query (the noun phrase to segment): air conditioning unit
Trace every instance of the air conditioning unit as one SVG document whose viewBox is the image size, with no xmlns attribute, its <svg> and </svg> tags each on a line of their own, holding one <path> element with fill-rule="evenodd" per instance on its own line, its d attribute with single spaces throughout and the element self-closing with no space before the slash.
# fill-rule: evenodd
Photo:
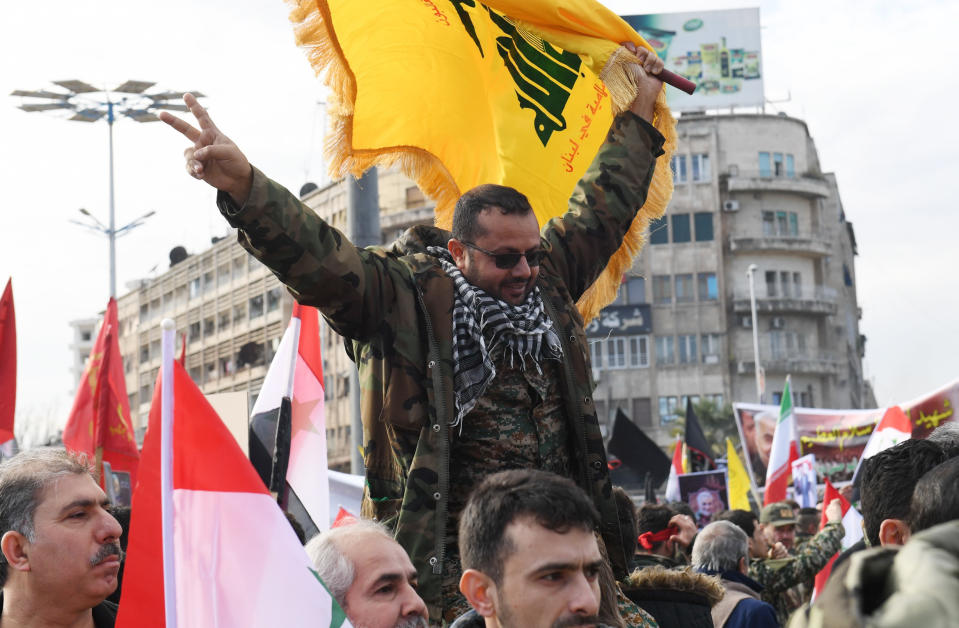
<svg viewBox="0 0 959 628">
<path fill-rule="evenodd" d="M 727 200 L 722 202 L 722 207 L 723 211 L 730 212 L 738 211 L 740 207 L 739 206 L 739 202 L 736 200 Z"/>
<path fill-rule="evenodd" d="M 785 322 L 784 318 L 780 317 L 773 317 L 771 320 L 771 329 L 783 329 L 785 326 Z"/>
<path fill-rule="evenodd" d="M 751 316 L 740 316 L 740 323 L 741 327 L 746 328 L 752 328 L 752 320 Z"/>
<path fill-rule="evenodd" d="M 705 364 L 719 364 L 719 356 L 714 354 L 709 355 L 705 355 L 703 359 Z"/>
</svg>

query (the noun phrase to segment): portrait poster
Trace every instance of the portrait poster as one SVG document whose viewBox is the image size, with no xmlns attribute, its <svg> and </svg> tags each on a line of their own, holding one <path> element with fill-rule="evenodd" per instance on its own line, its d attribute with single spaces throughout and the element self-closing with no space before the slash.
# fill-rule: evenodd
<svg viewBox="0 0 959 628">
<path fill-rule="evenodd" d="M 678 476 L 681 499 L 691 507 L 694 513 L 697 527 L 700 529 L 712 521 L 712 517 L 728 508 L 729 503 L 727 474 L 725 469 L 682 474 Z"/>
<path fill-rule="evenodd" d="M 808 454 L 792 462 L 792 473 L 793 479 L 794 499 L 799 503 L 800 507 L 807 508 L 815 508 L 818 502 L 818 479 L 815 467 L 815 454 Z"/>
</svg>

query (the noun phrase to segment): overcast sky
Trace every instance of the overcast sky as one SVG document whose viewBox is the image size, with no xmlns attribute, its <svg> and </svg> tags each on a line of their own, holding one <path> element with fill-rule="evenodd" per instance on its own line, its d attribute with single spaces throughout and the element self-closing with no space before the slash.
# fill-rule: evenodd
<svg viewBox="0 0 959 628">
<path fill-rule="evenodd" d="M 108 0 L 83 3 L 55 0 L 11 3 L 0 22 L 0 130 L 0 163 L 6 200 L 0 227 L 0 285 L 13 276 L 18 328 L 18 435 L 27 428 L 25 416 L 64 422 L 72 400 L 68 321 L 97 315 L 108 299 L 107 239 L 69 223 L 84 207 L 105 223 L 108 215 L 108 125 L 67 122 L 54 115 L 22 112 L 12 90 L 52 89 L 51 80 L 75 79 L 110 88 L 130 79 L 154 81 L 162 89 L 202 91 L 216 123 L 239 144 L 251 161 L 295 191 L 306 180 L 321 182 L 325 176 L 321 157 L 323 88 L 293 40 L 287 6 L 279 0 L 167 0 L 162 3 Z M 959 2 L 910 1 L 760 2 L 764 81 L 770 110 L 804 118 L 817 145 L 823 170 L 836 173 L 847 218 L 854 223 L 860 253 L 857 266 L 862 332 L 868 336 L 865 372 L 873 380 L 879 405 L 906 402 L 959 376 L 959 336 L 951 324 L 959 305 L 959 285 L 953 273 L 959 259 L 952 241 L 959 228 L 952 184 L 957 174 L 959 127 L 950 112 L 959 100 L 954 64 Z M 118 291 L 123 294 L 126 281 L 162 273 L 168 266 L 168 251 L 177 244 L 197 253 L 228 231 L 213 204 L 214 191 L 184 174 L 182 160 L 183 140 L 161 123 L 141 124 L 126 119 L 115 125 L 117 226 L 152 210 L 157 214 L 144 226 L 118 241 Z M 606 1 L 620 15 L 755 6 L 756 2 Z"/>
</svg>

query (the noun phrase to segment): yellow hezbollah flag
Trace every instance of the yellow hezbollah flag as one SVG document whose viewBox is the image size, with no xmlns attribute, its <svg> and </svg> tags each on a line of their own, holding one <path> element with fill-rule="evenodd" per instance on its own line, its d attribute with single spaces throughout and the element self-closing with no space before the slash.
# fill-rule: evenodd
<svg viewBox="0 0 959 628">
<path fill-rule="evenodd" d="M 731 439 L 727 437 L 726 441 L 727 451 L 728 482 L 729 490 L 729 507 L 732 509 L 750 510 L 748 497 L 751 487 L 750 480 L 745 468 L 741 460 L 737 454 L 735 448 Z"/>
<path fill-rule="evenodd" d="M 615 114 L 627 108 L 636 93 L 625 66 L 631 56 L 618 43 L 628 41 L 650 48 L 624 21 L 594 0 L 442 0 L 378 0 L 374 4 L 352 0 L 291 0 L 298 43 L 307 49 L 311 64 L 330 88 L 331 129 L 325 145 L 332 176 L 359 175 L 371 166 L 398 164 L 436 203 L 436 225 L 449 229 L 455 200 L 465 191 L 484 182 L 515 187 L 528 197 L 540 223 L 566 212 L 568 199 L 604 140 Z M 649 221 L 662 215 L 673 191 L 669 159 L 675 144 L 674 121 L 660 93 L 653 124 L 666 138 L 666 155 L 659 157 L 647 200 L 603 275 L 579 301 L 579 308 L 588 320 L 613 299 L 622 277 L 641 247 Z"/>
</svg>

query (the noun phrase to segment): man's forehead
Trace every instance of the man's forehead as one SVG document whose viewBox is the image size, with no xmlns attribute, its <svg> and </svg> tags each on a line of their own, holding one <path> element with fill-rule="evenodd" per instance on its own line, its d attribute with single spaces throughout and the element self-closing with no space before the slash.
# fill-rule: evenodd
<svg viewBox="0 0 959 628">
<path fill-rule="evenodd" d="M 38 503 L 38 509 L 50 510 L 54 511 L 72 503 L 80 501 L 90 501 L 98 503 L 108 499 L 103 491 L 87 473 L 79 474 L 71 473 L 56 478 L 49 482 L 42 491 Z"/>
<path fill-rule="evenodd" d="M 528 517 L 511 522 L 505 530 L 516 555 L 524 552 L 528 555 L 522 559 L 531 567 L 527 571 L 536 569 L 543 565 L 565 562 L 577 563 L 581 561 L 588 563 L 602 558 L 594 533 L 577 526 L 561 533 L 546 528 Z"/>
<path fill-rule="evenodd" d="M 357 569 L 357 577 L 365 581 L 373 581 L 387 574 L 394 574 L 398 573 L 405 576 L 415 572 L 413 565 L 404 549 L 395 541 L 375 532 L 365 532 L 350 537 L 346 547 L 341 548 L 342 552 L 353 562 Z"/>
</svg>

